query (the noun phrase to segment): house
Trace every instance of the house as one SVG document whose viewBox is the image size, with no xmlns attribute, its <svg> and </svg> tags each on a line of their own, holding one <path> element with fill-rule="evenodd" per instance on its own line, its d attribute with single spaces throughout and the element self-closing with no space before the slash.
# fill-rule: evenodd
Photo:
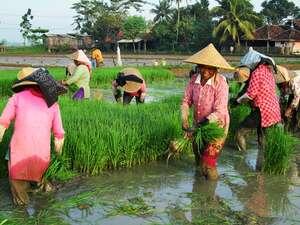
<svg viewBox="0 0 300 225">
<path fill-rule="evenodd" d="M 251 40 L 243 38 L 242 37 L 245 47 L 252 46 L 259 50 L 263 52 L 272 53 L 279 53 L 288 55 L 289 54 L 295 54 L 300 53 L 300 20 L 294 20 L 284 25 L 265 25 L 255 30 L 254 34 L 254 39 Z"/>
<path fill-rule="evenodd" d="M 70 34 L 45 34 L 43 41 L 44 44 L 47 48 L 49 52 L 55 51 L 66 50 L 85 49 L 89 49 L 91 48 L 93 44 L 93 40 L 91 36 L 90 35 Z"/>
</svg>

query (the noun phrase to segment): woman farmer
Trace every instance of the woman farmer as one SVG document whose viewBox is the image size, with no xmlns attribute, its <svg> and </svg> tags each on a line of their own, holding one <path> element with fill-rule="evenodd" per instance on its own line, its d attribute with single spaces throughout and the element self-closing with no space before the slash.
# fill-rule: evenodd
<svg viewBox="0 0 300 225">
<path fill-rule="evenodd" d="M 281 101 L 282 115 L 284 116 L 284 120 L 286 127 L 290 128 L 292 130 L 297 130 L 300 126 L 300 109 L 299 105 L 300 97 L 300 76 L 293 72 L 282 66 L 277 65 L 276 67 L 277 69 L 277 73 L 275 74 L 275 78 L 277 85 L 279 88 L 281 97 Z M 287 99 L 287 103 L 286 100 L 286 96 L 288 96 Z"/>
<path fill-rule="evenodd" d="M 68 56 L 70 59 L 74 60 L 74 63 L 76 67 L 73 71 L 68 71 L 71 75 L 67 80 L 63 80 L 61 84 L 68 85 L 75 84 L 77 88 L 76 92 L 75 93 L 72 98 L 76 100 L 86 99 L 90 97 L 90 86 L 89 86 L 91 75 L 91 65 L 90 61 L 83 51 L 81 50 L 77 50 L 76 52 Z M 68 67 L 71 68 L 70 64 Z"/>
<path fill-rule="evenodd" d="M 123 104 L 129 104 L 134 96 L 137 104 L 142 103 L 144 103 L 146 94 L 146 83 L 138 69 L 132 68 L 125 68 L 119 72 L 116 79 L 112 82 L 112 86 L 113 94 L 117 102 L 121 102 L 122 93 L 121 88 L 121 86 L 124 90 L 123 97 Z"/>
<path fill-rule="evenodd" d="M 218 68 L 233 70 L 233 69 L 220 54 L 211 43 L 207 46 L 207 47 L 185 60 L 185 62 L 197 64 L 199 73 L 192 75 L 191 79 L 188 84 L 185 91 L 181 107 L 182 121 L 182 127 L 185 132 L 185 136 L 191 138 L 192 134 L 189 130 L 188 115 L 189 117 L 189 108 L 194 106 L 193 126 L 200 126 L 205 123 L 210 122 L 217 122 L 225 131 L 224 137 L 211 143 L 208 143 L 203 149 L 199 149 L 198 145 L 193 142 L 193 151 L 195 156 L 196 164 L 200 169 L 203 175 L 210 179 L 218 179 L 217 164 L 217 160 L 225 141 L 229 125 L 228 100 L 228 86 L 224 77 L 218 73 Z"/>
<path fill-rule="evenodd" d="M 264 133 L 271 127 L 281 121 L 281 117 L 280 110 L 279 101 L 276 94 L 276 89 L 275 80 L 272 69 L 276 70 L 275 65 L 273 59 L 258 52 L 250 48 L 248 53 L 241 59 L 241 65 L 247 66 L 250 70 L 250 76 L 249 85 L 245 93 L 240 97 L 237 100 L 238 103 L 246 102 L 252 99 L 253 103 L 253 108 L 251 113 L 241 124 L 238 130 L 238 136 L 240 131 L 245 128 L 257 128 L 258 134 L 259 150 L 256 165 L 256 169 L 259 170 L 262 168 L 264 159 Z"/>
<path fill-rule="evenodd" d="M 47 170 L 50 160 L 50 147 L 51 131 L 53 132 L 54 138 L 55 149 L 58 154 L 61 153 L 64 140 L 64 130 L 62 124 L 59 106 L 57 102 L 59 94 L 65 93 L 66 89 L 52 78 L 48 71 L 42 68 L 36 69 L 28 67 L 21 70 L 17 76 L 18 80 L 13 84 L 12 89 L 15 93 L 9 100 L 0 118 L 0 142 L 5 131 L 14 120 L 14 129 L 7 156 L 8 161 L 9 179 L 13 201 L 16 205 L 23 205 L 28 203 L 29 199 L 28 194 L 30 182 L 41 182 L 45 171 Z"/>
</svg>

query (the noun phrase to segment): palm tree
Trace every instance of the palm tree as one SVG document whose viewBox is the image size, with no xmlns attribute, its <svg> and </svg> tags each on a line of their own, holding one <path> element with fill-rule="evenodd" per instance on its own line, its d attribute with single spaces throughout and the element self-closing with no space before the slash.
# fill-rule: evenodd
<svg viewBox="0 0 300 225">
<path fill-rule="evenodd" d="M 171 19 L 171 12 L 172 14 L 171 4 L 170 0 L 160 0 L 158 5 L 154 5 L 154 7 L 155 8 L 151 9 L 151 13 L 155 14 L 155 16 L 153 20 L 155 22 L 170 21 Z"/>
<path fill-rule="evenodd" d="M 231 39 L 240 47 L 240 37 L 242 34 L 248 39 L 253 39 L 253 33 L 255 29 L 254 23 L 252 21 L 260 19 L 253 10 L 253 7 L 249 0 L 216 0 L 221 5 L 212 9 L 212 14 L 215 16 L 221 17 L 219 24 L 214 28 L 213 32 L 213 36 L 221 35 L 220 42 L 221 43 L 225 42 L 226 40 Z"/>
<path fill-rule="evenodd" d="M 177 17 L 176 32 L 176 37 L 178 43 L 179 31 L 180 16 L 180 4 L 182 0 L 175 0 L 175 1 L 177 5 Z"/>
</svg>

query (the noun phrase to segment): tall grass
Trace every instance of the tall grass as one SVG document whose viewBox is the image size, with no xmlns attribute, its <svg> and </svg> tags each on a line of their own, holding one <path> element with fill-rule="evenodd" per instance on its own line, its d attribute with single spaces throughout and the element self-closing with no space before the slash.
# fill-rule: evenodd
<svg viewBox="0 0 300 225">
<path fill-rule="evenodd" d="M 162 156 L 172 139 L 179 136 L 181 131 L 180 126 L 179 103 L 180 99 L 177 97 L 170 98 L 158 103 L 152 103 L 141 105 L 133 105 L 129 107 L 124 107 L 121 105 L 104 102 L 94 101 L 87 101 L 75 102 L 66 97 L 60 99 L 61 112 L 66 133 L 66 137 L 62 157 L 53 162 L 49 169 L 47 177 L 50 178 L 57 175 L 57 171 L 61 171 L 63 180 L 65 168 L 76 171 L 81 173 L 95 175 L 106 169 L 115 169 L 123 167 L 129 167 L 155 160 Z M 11 134 L 6 134 L 1 146 L 2 151 L 7 149 Z M 1 109 L 6 101 L 1 100 Z"/>
<path fill-rule="evenodd" d="M 297 139 L 290 134 L 284 131 L 283 127 L 276 126 L 271 128 L 266 132 L 265 141 L 264 159 L 265 161 L 263 167 L 263 171 L 272 174 L 286 174 L 287 170 L 289 169 L 292 157 L 297 143 Z"/>
<path fill-rule="evenodd" d="M 117 73 L 123 68 L 117 67 L 111 68 L 98 68 L 93 70 L 92 75 L 90 86 L 93 88 L 110 88 L 112 82 L 116 77 Z M 157 67 L 140 67 L 139 69 L 144 78 L 147 83 L 167 81 L 173 81 L 175 78 L 174 74 L 169 70 L 163 68 Z M 11 87 L 16 77 L 19 70 L 0 70 L 0 96 L 7 96 L 11 95 Z M 59 67 L 55 67 L 53 68 L 48 68 L 51 75 L 53 75 L 56 80 L 60 80 L 65 79 L 65 68 Z"/>
</svg>

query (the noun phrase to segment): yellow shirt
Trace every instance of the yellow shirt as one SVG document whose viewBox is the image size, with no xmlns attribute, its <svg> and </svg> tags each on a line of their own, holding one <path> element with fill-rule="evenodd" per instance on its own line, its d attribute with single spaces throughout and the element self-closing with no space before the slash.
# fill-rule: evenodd
<svg viewBox="0 0 300 225">
<path fill-rule="evenodd" d="M 98 49 L 96 49 L 92 51 L 92 56 L 91 54 L 92 59 L 96 59 L 97 62 L 103 62 L 103 59 L 101 51 Z"/>
</svg>

